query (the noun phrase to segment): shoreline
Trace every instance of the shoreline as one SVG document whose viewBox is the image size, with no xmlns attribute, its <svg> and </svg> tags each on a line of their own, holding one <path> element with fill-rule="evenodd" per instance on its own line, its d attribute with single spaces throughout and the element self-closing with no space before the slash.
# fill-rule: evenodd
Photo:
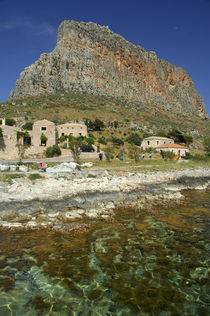
<svg viewBox="0 0 210 316">
<path fill-rule="evenodd" d="M 120 174 L 104 170 L 88 170 L 76 171 L 72 173 L 47 173 L 43 174 L 43 178 L 33 181 L 23 178 L 14 179 L 11 185 L 7 183 L 0 182 L 1 199 L 0 202 L 0 228 L 8 230 L 29 229 L 51 229 L 61 231 L 69 231 L 87 228 L 88 224 L 83 224 L 97 218 L 106 221 L 112 220 L 115 208 L 122 207 L 133 207 L 142 210 L 154 202 L 167 204 L 171 201 L 178 203 L 183 199 L 182 191 L 188 189 L 206 189 L 210 183 L 210 168 L 199 168 L 195 170 L 189 169 L 176 171 L 156 172 L 150 172 L 142 173 L 138 172 Z"/>
</svg>

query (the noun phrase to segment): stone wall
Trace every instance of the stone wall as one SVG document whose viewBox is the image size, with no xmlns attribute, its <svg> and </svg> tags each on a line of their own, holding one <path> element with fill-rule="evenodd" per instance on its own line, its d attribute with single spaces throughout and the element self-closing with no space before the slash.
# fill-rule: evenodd
<svg viewBox="0 0 210 316">
<path fill-rule="evenodd" d="M 56 126 L 56 128 L 58 132 L 58 139 L 60 136 L 67 135 L 71 135 L 75 137 L 82 136 L 87 136 L 87 126 L 85 124 L 73 123 L 66 123 L 64 124 L 63 124 Z"/>
<path fill-rule="evenodd" d="M 1 138 L 0 145 L 0 159 L 6 159 L 4 160 L 11 159 L 16 159 L 18 156 L 17 141 L 17 131 L 20 131 L 21 129 L 17 127 L 4 125 L 1 125 L 1 128 L 3 133 L 3 137 Z"/>
<path fill-rule="evenodd" d="M 56 144 L 56 132 L 55 125 L 53 122 L 46 120 L 38 120 L 40 121 L 36 121 L 33 125 L 32 134 L 32 145 L 36 147 L 42 146 L 43 145 L 44 147 L 48 147 L 53 145 Z M 47 138 L 46 145 L 42 144 L 41 143 L 41 135 L 44 134 Z"/>
<path fill-rule="evenodd" d="M 174 140 L 169 138 L 164 137 L 160 137 L 156 136 L 154 137 L 150 137 L 143 139 L 141 146 L 143 150 L 144 150 L 151 147 L 154 148 L 155 148 L 160 145 L 167 144 L 174 144 Z"/>
</svg>

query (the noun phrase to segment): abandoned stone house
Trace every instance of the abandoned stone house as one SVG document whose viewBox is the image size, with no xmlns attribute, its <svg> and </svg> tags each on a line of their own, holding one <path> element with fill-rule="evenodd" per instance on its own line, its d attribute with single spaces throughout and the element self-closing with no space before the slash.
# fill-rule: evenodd
<svg viewBox="0 0 210 316">
<path fill-rule="evenodd" d="M 160 152 L 163 151 L 168 151 L 172 152 L 176 155 L 180 156 L 184 155 L 185 156 L 188 151 L 189 153 L 189 149 L 188 147 L 177 144 L 174 144 L 174 140 L 169 138 L 156 136 L 153 136 L 143 139 L 141 146 L 142 149 L 144 150 L 151 147 L 151 148 L 155 148 L 156 150 Z"/>
<path fill-rule="evenodd" d="M 71 135 L 75 137 L 82 136 L 87 136 L 87 126 L 85 124 L 71 123 L 64 123 L 66 124 L 59 125 L 57 126 L 58 138 L 65 135 Z"/>
<path fill-rule="evenodd" d="M 141 148 L 144 150 L 151 147 L 154 148 L 155 148 L 160 145 L 169 144 L 174 144 L 174 140 L 169 138 L 156 136 L 152 136 L 150 137 L 144 138 L 141 145 Z"/>
<path fill-rule="evenodd" d="M 189 148 L 188 147 L 177 144 L 162 144 L 164 145 L 160 145 L 156 147 L 156 150 L 160 152 L 168 151 L 172 152 L 176 155 L 181 156 L 179 157 L 184 156 L 189 152 Z"/>
<path fill-rule="evenodd" d="M 83 123 L 72 123 L 72 122 L 56 126 L 53 122 L 43 119 L 34 122 L 32 130 L 27 132 L 23 139 L 23 143 L 29 145 L 25 152 L 25 156 L 37 156 L 43 154 L 47 147 L 59 144 L 59 137 L 63 135 L 83 136 L 87 136 L 87 126 Z M 17 132 L 21 132 L 23 131 L 20 127 L 14 126 L 9 126 L 5 125 L 5 121 L 3 118 L 1 127 L 2 131 L 3 137 L 1 137 L 0 155 L 0 159 L 14 159 L 18 158 L 17 137 Z"/>
</svg>

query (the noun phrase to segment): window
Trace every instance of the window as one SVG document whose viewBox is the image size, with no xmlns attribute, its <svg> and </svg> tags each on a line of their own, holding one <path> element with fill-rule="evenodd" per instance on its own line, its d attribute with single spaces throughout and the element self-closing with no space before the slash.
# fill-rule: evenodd
<svg viewBox="0 0 210 316">
<path fill-rule="evenodd" d="M 159 143 L 159 141 L 157 141 L 157 146 Z"/>
<path fill-rule="evenodd" d="M 47 142 L 46 140 L 41 140 L 41 146 L 46 146 Z"/>
<path fill-rule="evenodd" d="M 27 146 L 27 145 L 31 145 L 31 137 L 24 137 L 23 140 L 23 144 Z"/>
<path fill-rule="evenodd" d="M 64 136 L 64 133 L 62 133 L 62 136 Z"/>
<path fill-rule="evenodd" d="M 147 141 L 147 144 L 150 145 L 150 141 Z"/>
<path fill-rule="evenodd" d="M 47 128 L 45 127 L 41 127 L 42 132 L 43 131 L 46 131 Z"/>
</svg>

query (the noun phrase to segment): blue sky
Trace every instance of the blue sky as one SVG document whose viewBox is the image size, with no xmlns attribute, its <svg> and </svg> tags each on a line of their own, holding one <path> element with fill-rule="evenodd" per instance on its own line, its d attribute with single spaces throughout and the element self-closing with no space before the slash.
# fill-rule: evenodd
<svg viewBox="0 0 210 316">
<path fill-rule="evenodd" d="M 103 25 L 108 25 L 111 30 L 121 35 L 131 42 L 141 46 L 148 50 L 156 51 L 157 56 L 170 62 L 175 65 L 185 68 L 191 77 L 199 93 L 203 97 L 208 114 L 210 114 L 210 0 L 94 0 L 38 0 L 34 1 L 24 0 L 0 0 L 0 102 L 8 100 L 9 93 L 13 89 L 21 71 L 26 67 L 36 61 L 42 52 L 49 52 L 55 48 L 57 37 L 57 29 L 62 20 L 91 21 Z"/>
</svg>

